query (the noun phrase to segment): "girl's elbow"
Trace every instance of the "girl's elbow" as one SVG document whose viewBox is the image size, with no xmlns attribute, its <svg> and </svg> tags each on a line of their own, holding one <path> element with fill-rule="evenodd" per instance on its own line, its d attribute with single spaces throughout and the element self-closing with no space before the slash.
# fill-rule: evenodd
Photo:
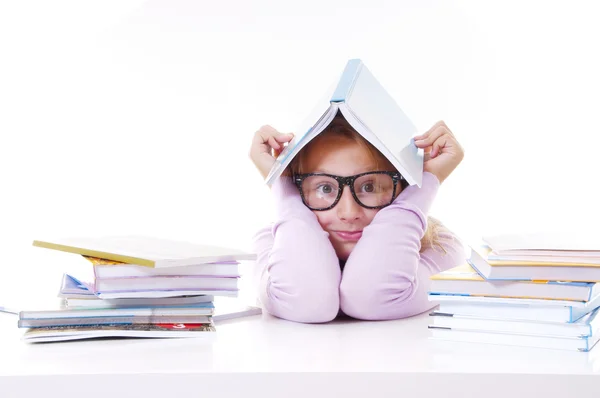
<svg viewBox="0 0 600 398">
<path fill-rule="evenodd" d="M 347 315 L 356 319 L 367 320 L 389 320 L 407 317 L 410 312 L 410 299 L 413 290 L 410 285 L 405 289 L 389 293 L 379 289 L 344 285 L 343 282 L 340 288 L 340 309 Z"/>
<path fill-rule="evenodd" d="M 291 321 L 303 323 L 324 323 L 329 322 L 335 319 L 339 313 L 340 305 L 339 289 L 335 288 L 321 288 L 317 289 L 308 289 L 300 291 L 284 300 L 279 300 L 272 298 L 269 300 L 271 305 L 267 305 L 267 311 L 277 317 Z"/>
<path fill-rule="evenodd" d="M 339 313 L 340 305 L 339 293 L 336 289 L 335 293 L 324 294 L 322 293 L 314 296 L 313 298 L 297 302 L 292 304 L 289 312 L 290 316 L 289 320 L 304 323 L 326 323 L 335 319 Z"/>
<path fill-rule="evenodd" d="M 380 300 L 374 289 L 366 289 L 362 286 L 349 284 L 342 281 L 340 288 L 340 309 L 345 314 L 356 319 L 369 320 L 374 320 L 374 314 L 380 306 Z"/>
</svg>

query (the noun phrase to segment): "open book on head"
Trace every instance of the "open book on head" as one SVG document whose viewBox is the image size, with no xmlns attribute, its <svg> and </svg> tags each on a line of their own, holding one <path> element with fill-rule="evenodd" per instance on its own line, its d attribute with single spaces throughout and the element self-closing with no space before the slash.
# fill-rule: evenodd
<svg viewBox="0 0 600 398">
<path fill-rule="evenodd" d="M 267 184 L 271 185 L 284 171 L 301 149 L 325 129 L 339 112 L 355 130 L 375 147 L 387 158 L 410 185 L 421 186 L 423 170 L 423 149 L 417 148 L 412 138 L 419 132 L 390 95 L 375 78 L 360 59 L 351 59 L 347 64 L 341 76 L 326 95 L 317 105 L 311 114 L 295 132 L 295 136 L 280 154 L 266 179 Z"/>
</svg>

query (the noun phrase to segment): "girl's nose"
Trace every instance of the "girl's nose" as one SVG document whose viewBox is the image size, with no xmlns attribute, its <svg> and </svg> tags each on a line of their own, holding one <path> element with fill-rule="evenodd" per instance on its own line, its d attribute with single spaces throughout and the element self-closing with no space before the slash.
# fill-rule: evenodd
<svg viewBox="0 0 600 398">
<path fill-rule="evenodd" d="M 349 221 L 355 220 L 359 218 L 362 211 L 361 207 L 355 200 L 348 186 L 345 186 L 339 201 L 336 207 L 338 217 L 342 220 Z"/>
</svg>

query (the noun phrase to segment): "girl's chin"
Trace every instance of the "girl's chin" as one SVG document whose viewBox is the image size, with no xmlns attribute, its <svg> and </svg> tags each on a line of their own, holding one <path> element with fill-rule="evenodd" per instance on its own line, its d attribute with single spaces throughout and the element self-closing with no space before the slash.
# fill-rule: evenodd
<svg viewBox="0 0 600 398">
<path fill-rule="evenodd" d="M 356 243 L 345 242 L 343 243 L 339 243 L 335 246 L 335 250 L 338 258 L 343 261 L 346 261 L 350 255 L 350 254 L 356 245 Z"/>
</svg>

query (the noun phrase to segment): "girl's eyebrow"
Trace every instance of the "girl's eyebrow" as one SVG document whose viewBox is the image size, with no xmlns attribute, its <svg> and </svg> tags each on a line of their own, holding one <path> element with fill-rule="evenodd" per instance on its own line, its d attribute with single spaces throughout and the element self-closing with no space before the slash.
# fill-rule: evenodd
<svg viewBox="0 0 600 398">
<path fill-rule="evenodd" d="M 329 174 L 339 176 L 350 176 L 359 174 L 372 171 L 378 171 L 378 168 L 374 166 L 370 166 L 368 167 L 364 167 L 356 169 L 353 170 L 353 173 L 336 174 L 327 169 L 318 169 L 308 172 L 309 173 L 318 173 Z"/>
</svg>

